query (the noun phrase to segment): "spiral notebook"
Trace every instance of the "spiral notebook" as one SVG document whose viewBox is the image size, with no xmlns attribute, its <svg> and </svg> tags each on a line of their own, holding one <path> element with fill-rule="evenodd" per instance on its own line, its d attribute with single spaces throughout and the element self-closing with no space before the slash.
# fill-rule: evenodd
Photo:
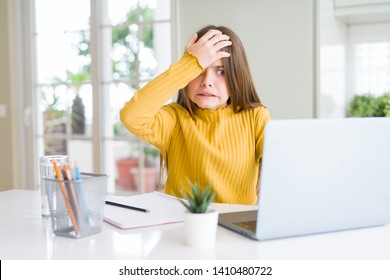
<svg viewBox="0 0 390 280">
<path fill-rule="evenodd" d="M 132 229 L 146 227 L 183 222 L 185 208 L 175 197 L 158 192 L 151 192 L 153 193 L 148 193 L 130 196 L 107 196 L 106 200 L 117 203 L 130 206 L 149 210 L 149 212 L 143 212 L 110 205 L 105 205 L 104 216 L 104 221 L 121 229 Z"/>
</svg>

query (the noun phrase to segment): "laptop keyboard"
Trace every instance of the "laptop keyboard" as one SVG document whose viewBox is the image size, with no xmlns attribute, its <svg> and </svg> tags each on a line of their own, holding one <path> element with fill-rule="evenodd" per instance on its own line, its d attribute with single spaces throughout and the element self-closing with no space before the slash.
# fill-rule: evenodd
<svg viewBox="0 0 390 280">
<path fill-rule="evenodd" d="M 233 223 L 238 226 L 254 232 L 256 232 L 256 227 L 257 221 L 255 220 L 251 220 L 253 221 L 246 221 Z"/>
</svg>

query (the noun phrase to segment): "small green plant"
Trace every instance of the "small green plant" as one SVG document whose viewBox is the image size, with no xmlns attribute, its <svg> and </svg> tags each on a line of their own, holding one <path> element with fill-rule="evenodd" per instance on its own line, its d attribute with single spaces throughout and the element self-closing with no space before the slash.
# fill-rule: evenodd
<svg viewBox="0 0 390 280">
<path fill-rule="evenodd" d="M 212 188 L 210 183 L 205 187 L 203 191 L 202 192 L 201 187 L 199 183 L 192 183 L 188 178 L 187 181 L 190 187 L 191 191 L 190 193 L 184 193 L 184 197 L 187 201 L 187 203 L 182 200 L 179 200 L 186 208 L 189 212 L 194 213 L 203 213 L 207 212 L 208 207 L 215 197 L 216 193 Z"/>
<path fill-rule="evenodd" d="M 388 92 L 380 96 L 376 96 L 369 94 L 361 95 L 357 95 L 352 98 L 348 108 L 348 117 L 390 117 L 390 93 Z"/>
<path fill-rule="evenodd" d="M 381 116 L 390 117 L 390 92 L 388 92 L 378 98 L 379 102 L 378 111 L 378 115 Z"/>
<path fill-rule="evenodd" d="M 354 97 L 349 105 L 348 115 L 354 117 L 373 117 L 377 115 L 378 107 L 379 103 L 377 98 L 375 96 L 368 94 L 364 95 L 360 95 L 354 96 Z"/>
</svg>

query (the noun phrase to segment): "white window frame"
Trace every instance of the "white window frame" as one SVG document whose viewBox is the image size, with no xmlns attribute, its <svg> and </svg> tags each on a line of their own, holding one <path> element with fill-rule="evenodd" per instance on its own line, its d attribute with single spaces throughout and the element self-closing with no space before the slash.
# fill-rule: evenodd
<svg viewBox="0 0 390 280">
<path fill-rule="evenodd" d="M 36 53 L 33 33 L 35 29 L 34 22 L 34 1 L 14 0 L 7 0 L 11 22 L 9 27 L 10 41 L 11 72 L 11 117 L 15 121 L 12 130 L 12 137 L 17 142 L 13 146 L 13 181 L 16 188 L 38 189 L 39 183 L 37 140 L 37 121 L 38 111 L 35 91 L 36 71 Z M 91 50 L 92 61 L 99 61 L 91 65 L 91 83 L 94 88 L 93 101 L 94 122 L 92 139 L 94 158 L 93 172 L 100 173 L 105 171 L 104 154 L 103 122 L 108 109 L 101 97 L 105 96 L 102 80 L 95 78 L 104 76 L 103 69 L 102 48 L 112 47 L 95 43 L 102 40 L 101 27 L 104 23 L 104 18 L 95 16 L 105 8 L 108 0 L 91 0 L 91 41 L 92 39 Z M 178 0 L 171 0 L 171 21 L 172 55 L 173 60 L 177 57 L 178 36 L 177 21 Z"/>
</svg>

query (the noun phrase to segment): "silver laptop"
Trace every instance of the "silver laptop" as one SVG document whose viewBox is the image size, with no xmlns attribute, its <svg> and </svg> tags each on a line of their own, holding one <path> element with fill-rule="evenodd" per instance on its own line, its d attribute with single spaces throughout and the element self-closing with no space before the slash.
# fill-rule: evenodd
<svg viewBox="0 0 390 280">
<path fill-rule="evenodd" d="M 258 207 L 257 211 L 227 213 L 219 215 L 219 224 L 256 240 L 265 240 L 359 228 L 383 225 L 390 222 L 390 118 L 348 118 L 344 119 L 272 120 L 266 125 Z"/>
</svg>

